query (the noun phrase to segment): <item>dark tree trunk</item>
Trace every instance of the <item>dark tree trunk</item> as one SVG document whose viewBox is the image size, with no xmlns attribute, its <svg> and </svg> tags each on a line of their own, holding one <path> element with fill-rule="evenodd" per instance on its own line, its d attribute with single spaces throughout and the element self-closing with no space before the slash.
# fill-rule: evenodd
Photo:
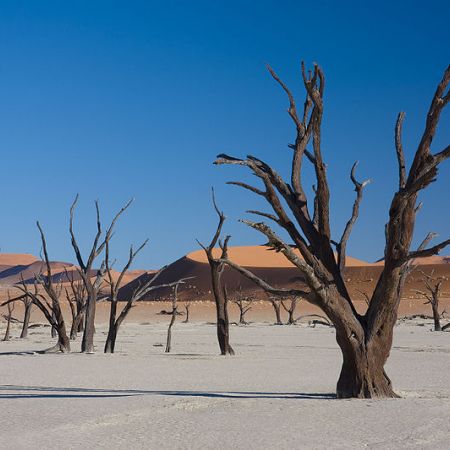
<svg viewBox="0 0 450 450">
<path fill-rule="evenodd" d="M 338 398 L 357 398 L 398 397 L 392 389 L 391 381 L 384 371 L 384 366 L 387 359 L 386 351 L 387 342 L 392 342 L 392 331 L 386 330 L 387 335 L 381 336 L 377 336 L 376 340 L 371 340 L 367 343 L 360 341 L 355 337 L 350 337 L 337 331 L 337 341 L 341 349 L 343 357 L 343 361 L 336 392 Z"/>
<path fill-rule="evenodd" d="M 438 302 L 436 298 L 431 304 L 432 304 L 432 309 L 434 324 L 434 331 L 441 331 L 440 316 L 438 308 Z"/>
<path fill-rule="evenodd" d="M 116 324 L 117 302 L 118 301 L 112 300 L 110 302 L 110 309 L 109 326 L 108 333 L 105 345 L 104 353 L 114 353 L 116 337 L 117 337 L 118 327 Z"/>
<path fill-rule="evenodd" d="M 171 331 L 173 326 L 175 322 L 177 311 L 177 307 L 175 306 L 172 310 L 171 320 L 169 325 L 167 334 L 166 347 L 165 352 L 168 353 L 170 352 L 171 348 L 171 337 L 172 335 Z"/>
<path fill-rule="evenodd" d="M 31 312 L 32 308 L 32 303 L 30 302 L 25 304 L 24 317 L 20 338 L 27 338 L 28 334 L 28 330 L 30 319 Z"/>
<path fill-rule="evenodd" d="M 216 307 L 217 333 L 218 341 L 220 349 L 222 355 L 234 355 L 234 351 L 229 342 L 229 328 L 228 305 L 228 301 L 225 288 L 222 286 L 221 279 L 221 273 L 215 263 L 211 265 L 211 270 L 212 284 Z"/>
<path fill-rule="evenodd" d="M 87 306 L 85 315 L 85 319 L 84 330 L 82 340 L 81 351 L 84 353 L 94 353 L 95 349 L 94 348 L 95 321 L 96 303 L 96 295 L 89 295 L 87 302 Z"/>
<path fill-rule="evenodd" d="M 270 300 L 275 312 L 276 318 L 275 326 L 276 325 L 281 325 L 283 324 L 281 318 L 280 302 L 278 302 L 274 300 Z"/>
<path fill-rule="evenodd" d="M 53 338 L 57 337 L 58 333 L 56 328 L 54 327 L 56 326 L 52 326 L 51 329 L 51 337 Z M 52 317 L 55 321 L 56 319 L 55 314 L 56 313 L 52 312 Z"/>
<path fill-rule="evenodd" d="M 104 352 L 105 353 L 114 353 L 115 349 L 115 345 L 118 331 L 118 327 L 114 325 L 109 329 L 105 345 Z"/>
<path fill-rule="evenodd" d="M 10 330 L 11 316 L 10 314 L 7 318 L 7 326 L 5 331 L 5 335 L 4 336 L 3 341 L 9 341 L 10 339 Z"/>
</svg>

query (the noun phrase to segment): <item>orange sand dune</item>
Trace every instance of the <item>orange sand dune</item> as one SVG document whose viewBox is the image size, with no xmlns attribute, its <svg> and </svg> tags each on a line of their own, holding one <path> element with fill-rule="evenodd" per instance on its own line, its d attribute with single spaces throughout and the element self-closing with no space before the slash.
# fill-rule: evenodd
<svg viewBox="0 0 450 450">
<path fill-rule="evenodd" d="M 236 247 L 230 247 L 228 250 L 228 255 L 231 260 L 244 267 L 274 267 L 283 268 L 294 267 L 281 252 L 277 252 L 264 246 L 240 246 Z M 204 250 L 198 250 L 186 255 L 186 258 L 202 263 L 207 263 L 207 259 Z M 347 256 L 346 261 L 346 266 L 349 267 L 370 266 L 371 263 L 351 257 Z M 213 250 L 213 255 L 219 258 L 221 250 L 217 248 Z M 295 249 L 294 251 L 300 256 L 299 250 Z"/>
<path fill-rule="evenodd" d="M 2 253 L 0 253 L 0 266 L 8 266 L 27 265 L 31 264 L 39 259 L 33 255 L 29 254 Z"/>
</svg>

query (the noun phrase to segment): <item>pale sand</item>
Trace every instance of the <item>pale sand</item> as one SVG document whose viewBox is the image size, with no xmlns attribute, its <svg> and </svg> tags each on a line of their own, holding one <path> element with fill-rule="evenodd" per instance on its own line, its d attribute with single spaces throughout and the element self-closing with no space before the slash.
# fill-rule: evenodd
<svg viewBox="0 0 450 450">
<path fill-rule="evenodd" d="M 116 355 L 83 355 L 78 353 L 59 355 L 7 354 L 41 349 L 51 345 L 48 328 L 32 329 L 29 339 L 0 342 L 0 398 L 0 447 L 9 449 L 42 448 L 148 448 L 152 449 L 169 448 L 318 448 L 423 448 L 442 449 L 450 447 L 450 333 L 430 332 L 431 322 L 422 327 L 411 321 L 396 327 L 394 346 L 386 369 L 402 399 L 376 400 L 336 400 L 332 398 L 340 367 L 340 353 L 335 342 L 333 329 L 323 327 L 252 325 L 244 327 L 231 326 L 231 341 L 237 353 L 234 357 L 219 357 L 214 326 L 200 323 L 184 324 L 177 322 L 173 330 L 173 353 L 165 355 L 163 347 L 155 346 L 165 342 L 166 324 L 125 324 L 119 336 Z M 97 349 L 101 351 L 106 329 L 103 324 L 97 328 Z M 79 350 L 79 344 L 73 344 L 73 351 Z M 19 334 L 15 325 L 12 336 Z"/>
</svg>

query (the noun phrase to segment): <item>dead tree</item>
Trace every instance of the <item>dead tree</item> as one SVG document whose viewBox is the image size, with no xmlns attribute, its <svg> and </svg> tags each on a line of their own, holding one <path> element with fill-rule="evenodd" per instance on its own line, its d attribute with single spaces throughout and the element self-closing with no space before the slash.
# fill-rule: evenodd
<svg viewBox="0 0 450 450">
<path fill-rule="evenodd" d="M 178 303 L 178 290 L 179 284 L 176 284 L 173 289 L 174 289 L 173 295 L 172 298 L 172 305 L 171 318 L 168 329 L 167 334 L 166 347 L 164 352 L 169 353 L 171 349 L 171 341 L 172 333 L 171 335 L 172 328 L 175 322 L 177 313 L 178 306 L 177 301 Z"/>
<path fill-rule="evenodd" d="M 395 145 L 399 171 L 398 189 L 393 196 L 385 229 L 384 267 L 373 292 L 367 312 L 362 316 L 356 311 L 343 276 L 347 242 L 358 215 L 364 188 L 369 181 L 359 182 L 355 176 L 356 163 L 352 166 L 350 178 L 356 192 L 351 215 L 339 240 L 332 240 L 330 223 L 330 191 L 322 153 L 321 134 L 325 80 L 322 70 L 316 64 L 313 71 L 307 72 L 302 64 L 302 76 L 306 94 L 303 112 L 298 112 L 295 100 L 289 89 L 269 66 L 269 71 L 288 96 L 289 102 L 288 112 L 295 125 L 295 141 L 289 147 L 293 150 L 290 181 L 285 181 L 274 168 L 260 159 L 250 156 L 240 159 L 223 154 L 218 155 L 215 164 L 244 166 L 263 182 L 263 188 L 236 181 L 230 183 L 251 191 L 266 200 L 274 212 L 248 211 L 281 226 L 295 245 L 290 245 L 265 223 L 242 220 L 246 224 L 266 236 L 270 248 L 281 252 L 298 269 L 308 288 L 306 292 L 300 289 L 277 289 L 225 257 L 220 260 L 228 264 L 272 294 L 299 295 L 322 310 L 335 326 L 337 342 L 342 352 L 343 362 L 337 386 L 337 397 L 344 398 L 396 397 L 390 380 L 383 369 L 392 347 L 393 331 L 405 276 L 405 268 L 410 260 L 436 254 L 450 243 L 446 240 L 428 249 L 410 250 L 416 215 L 418 194 L 436 179 L 439 164 L 450 156 L 450 145 L 435 154 L 430 148 L 442 111 L 450 99 L 447 89 L 450 78 L 450 66 L 446 70 L 433 97 L 427 116 L 424 130 L 408 171 L 401 141 L 401 133 L 404 113 L 399 114 L 395 128 Z M 312 164 L 316 180 L 314 200 L 310 210 L 302 176 L 302 166 L 305 159 Z M 312 151 L 306 147 L 312 142 Z"/>
<path fill-rule="evenodd" d="M 183 323 L 189 323 L 191 303 L 188 301 L 186 301 L 184 305 L 186 317 Z"/>
<path fill-rule="evenodd" d="M 61 285 L 55 286 L 50 262 L 48 254 L 46 241 L 44 233 L 38 221 L 37 226 L 39 230 L 41 238 L 45 266 L 46 270 L 45 274 L 40 273 L 35 276 L 34 292 L 31 292 L 24 281 L 22 279 L 22 284 L 17 286 L 27 297 L 31 298 L 32 302 L 40 309 L 51 326 L 56 331 L 58 339 L 57 344 L 53 347 L 43 351 L 41 353 L 57 352 L 70 353 L 70 342 L 67 335 L 65 323 L 60 304 L 61 289 Z M 42 287 L 45 294 L 38 293 L 38 285 Z"/>
<path fill-rule="evenodd" d="M 239 325 L 246 325 L 249 323 L 245 319 L 246 313 L 252 309 L 252 304 L 254 300 L 254 296 L 250 295 L 245 295 L 242 290 L 242 286 L 239 286 L 237 291 L 236 296 L 232 301 L 238 306 L 239 310 Z"/>
<path fill-rule="evenodd" d="M 217 207 L 213 189 L 212 196 L 213 206 L 219 218 L 219 221 L 214 235 L 209 245 L 205 246 L 197 240 L 198 244 L 203 248 L 207 257 L 210 267 L 212 288 L 215 302 L 216 310 L 217 336 L 220 349 L 222 355 L 234 355 L 234 351 L 229 342 L 229 328 L 228 305 L 228 301 L 225 287 L 222 281 L 222 277 L 225 266 L 224 260 L 227 260 L 227 249 L 230 236 L 226 236 L 223 242 L 219 240 L 224 221 L 226 216 Z M 215 257 L 213 250 L 218 243 L 221 251 L 219 258 Z"/>
<path fill-rule="evenodd" d="M 165 269 L 165 267 L 157 272 L 143 284 L 138 286 L 132 293 L 118 315 L 118 295 L 123 279 L 125 275 L 138 253 L 144 248 L 148 241 L 147 239 L 136 251 L 131 246 L 130 248 L 128 260 L 121 272 L 115 281 L 112 275 L 112 270 L 109 258 L 109 238 L 105 245 L 105 263 L 107 278 L 109 286 L 110 313 L 108 333 L 104 349 L 104 353 L 114 353 L 117 336 L 119 329 L 121 325 L 136 302 L 142 298 L 148 293 L 154 290 L 164 288 L 169 288 L 185 282 L 188 278 L 183 279 L 173 282 L 156 285 L 155 283 L 161 274 Z"/>
<path fill-rule="evenodd" d="M 12 314 L 15 308 L 15 303 L 11 302 L 8 302 L 6 306 L 7 306 L 8 312 L 7 314 L 3 315 L 7 323 L 7 324 L 3 341 L 9 341 L 10 339 L 10 330 L 12 318 Z M 9 290 L 8 292 L 8 300 L 10 300 Z"/>
<path fill-rule="evenodd" d="M 423 304 L 429 304 L 431 305 L 434 323 L 434 331 L 442 331 L 450 327 L 450 323 L 442 327 L 440 321 L 441 317 L 441 313 L 439 311 L 439 305 L 440 293 L 443 281 L 445 281 L 445 277 L 435 277 L 433 269 L 430 275 L 426 274 L 425 272 L 421 271 L 423 275 L 423 280 L 426 288 L 426 292 L 420 291 L 415 291 L 419 294 L 426 298 L 428 300 Z"/>
<path fill-rule="evenodd" d="M 296 319 L 294 317 L 295 312 L 298 300 L 298 298 L 296 297 L 292 297 L 288 298 L 282 298 L 281 301 L 281 305 L 283 308 L 288 314 L 288 319 L 286 323 L 286 324 L 291 325 L 295 324 L 296 323 Z M 289 300 L 289 307 L 286 303 L 285 305 L 285 300 Z"/>
<path fill-rule="evenodd" d="M 72 318 L 70 333 L 70 340 L 76 340 L 78 333 L 83 331 L 83 320 L 87 304 L 86 299 L 86 288 L 82 278 L 75 280 L 74 271 L 70 273 L 66 269 L 66 278 L 70 284 L 70 291 L 66 286 L 65 291 L 66 298 L 70 307 Z"/>
<path fill-rule="evenodd" d="M 270 301 L 275 313 L 276 319 L 275 325 L 283 325 L 281 318 L 281 301 L 279 297 L 275 296 L 269 296 L 269 301 Z"/>
<path fill-rule="evenodd" d="M 69 230 L 71 238 L 71 243 L 75 253 L 76 258 L 80 268 L 79 273 L 83 281 L 86 291 L 86 304 L 84 320 L 84 328 L 82 340 L 81 351 L 85 353 L 94 353 L 95 316 L 98 294 L 102 284 L 105 272 L 105 266 L 103 262 L 95 277 L 92 277 L 93 265 L 97 258 L 103 251 L 107 242 L 111 239 L 116 221 L 125 210 L 132 204 L 132 199 L 116 214 L 105 234 L 103 240 L 101 240 L 102 234 L 102 228 L 100 219 L 99 202 L 95 201 L 97 227 L 97 231 L 92 244 L 91 249 L 86 260 L 82 255 L 76 239 L 73 226 L 74 214 L 78 200 L 78 195 L 77 195 L 70 209 L 70 219 Z"/>
</svg>

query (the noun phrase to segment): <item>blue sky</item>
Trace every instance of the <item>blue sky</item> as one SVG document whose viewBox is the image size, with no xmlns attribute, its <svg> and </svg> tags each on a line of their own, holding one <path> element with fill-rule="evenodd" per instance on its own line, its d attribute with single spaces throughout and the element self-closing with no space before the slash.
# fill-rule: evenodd
<svg viewBox="0 0 450 450">
<path fill-rule="evenodd" d="M 229 218 L 225 231 L 233 235 L 233 245 L 258 244 L 265 239 L 236 221 L 247 210 L 262 205 L 249 194 L 224 184 L 229 179 L 250 179 L 243 169 L 212 166 L 216 154 L 225 152 L 239 157 L 251 153 L 271 162 L 283 175 L 288 172 L 290 152 L 285 145 L 293 140 L 293 128 L 286 113 L 286 98 L 264 69 L 269 62 L 303 102 L 299 68 L 300 61 L 319 62 L 327 76 L 323 147 L 332 191 L 333 231 L 339 236 L 350 212 L 354 194 L 347 175 L 354 160 L 358 159 L 360 178 L 372 177 L 374 181 L 367 189 L 360 217 L 349 245 L 349 254 L 371 261 L 382 256 L 388 207 L 398 180 L 393 139 L 393 128 L 398 111 L 405 110 L 404 144 L 409 162 L 423 128 L 425 114 L 435 88 L 450 58 L 450 3 L 435 1 L 359 2 L 247 1 L 74 1 L 70 2 L 3 0 L 0 4 L 0 142 L 2 158 L 2 217 L 0 221 L 0 251 L 39 253 L 40 244 L 34 220 L 39 219 L 46 231 L 52 259 L 74 261 L 68 234 L 68 211 L 74 195 L 81 194 L 76 226 L 83 246 L 87 246 L 95 230 L 93 201 L 99 198 L 105 223 L 132 196 L 136 201 L 117 227 L 113 249 L 118 260 L 123 261 L 129 244 L 149 238 L 151 243 L 134 266 L 147 268 L 160 266 L 198 248 L 194 238 L 207 242 L 217 223 L 210 202 L 210 185 L 216 188 L 218 201 Z M 444 163 L 439 180 L 422 195 L 425 203 L 416 226 L 417 241 L 433 230 L 448 238 L 450 217 L 448 205 L 450 164 Z M 434 147 L 437 152 L 449 141 L 450 133 L 448 110 L 443 116 Z"/>
</svg>

